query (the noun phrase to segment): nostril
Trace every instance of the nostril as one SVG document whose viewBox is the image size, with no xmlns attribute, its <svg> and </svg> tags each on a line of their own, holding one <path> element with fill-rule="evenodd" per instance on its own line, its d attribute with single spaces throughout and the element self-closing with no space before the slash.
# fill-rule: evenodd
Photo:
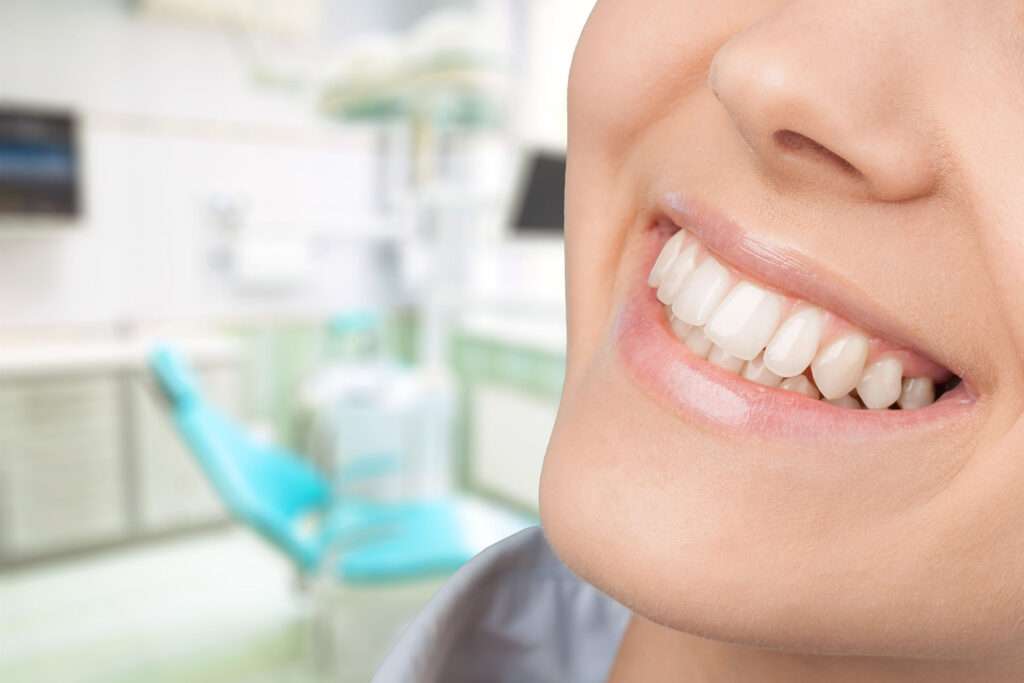
<svg viewBox="0 0 1024 683">
<path fill-rule="evenodd" d="M 788 151 L 805 154 L 833 163 L 845 173 L 858 177 L 862 175 L 856 167 L 844 158 L 826 147 L 807 137 L 792 130 L 785 129 L 776 131 L 773 136 L 776 144 Z"/>
</svg>

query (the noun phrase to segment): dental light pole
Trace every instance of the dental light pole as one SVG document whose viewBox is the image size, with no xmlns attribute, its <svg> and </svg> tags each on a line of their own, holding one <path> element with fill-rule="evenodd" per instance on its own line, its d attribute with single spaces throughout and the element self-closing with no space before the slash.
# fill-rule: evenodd
<svg viewBox="0 0 1024 683">
<path fill-rule="evenodd" d="M 373 78 L 363 70 L 349 68 L 348 75 L 326 89 L 320 106 L 333 119 L 372 126 L 376 140 L 375 178 L 378 209 L 388 222 L 401 226 L 395 233 L 395 248 L 402 258 L 399 292 L 415 308 L 419 325 L 418 370 L 427 399 L 416 466 L 421 478 L 419 494 L 432 495 L 450 492 L 454 470 L 453 456 L 454 384 L 448 370 L 451 329 L 466 297 L 467 273 L 471 247 L 489 211 L 501 202 L 494 189 L 480 182 L 479 141 L 501 137 L 505 116 L 508 73 L 503 60 L 480 48 L 480 38 L 463 16 L 463 26 L 448 14 L 415 30 L 419 35 L 407 42 L 415 46 L 407 60 L 391 60 L 392 66 Z M 471 40 L 451 43 L 451 35 Z"/>
</svg>

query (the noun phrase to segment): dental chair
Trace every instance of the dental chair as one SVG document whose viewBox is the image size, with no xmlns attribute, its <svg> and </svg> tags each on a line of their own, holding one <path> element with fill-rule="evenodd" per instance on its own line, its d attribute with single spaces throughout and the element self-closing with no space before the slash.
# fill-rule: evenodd
<svg viewBox="0 0 1024 683">
<path fill-rule="evenodd" d="M 317 673 L 316 680 L 368 680 L 403 625 L 417 613 L 448 575 L 484 548 L 536 522 L 471 498 L 454 496 L 440 499 L 393 503 L 366 500 L 348 490 L 366 477 L 380 476 L 382 469 L 372 458 L 352 463 L 331 481 L 301 457 L 285 449 L 259 441 L 203 397 L 199 384 L 182 356 L 165 346 L 150 354 L 150 367 L 177 431 L 233 517 L 254 530 L 291 560 L 298 571 L 300 591 L 300 661 Z"/>
<path fill-rule="evenodd" d="M 338 477 L 336 486 L 298 454 L 257 440 L 203 397 L 199 384 L 182 356 L 167 346 L 152 352 L 149 365 L 179 434 L 231 514 L 242 523 L 252 528 L 290 559 L 303 575 L 328 575 L 347 583 L 382 583 L 450 574 L 487 546 L 536 522 L 477 501 L 457 497 L 385 504 L 348 495 L 344 483 L 374 475 L 374 468 L 355 463 Z"/>
</svg>

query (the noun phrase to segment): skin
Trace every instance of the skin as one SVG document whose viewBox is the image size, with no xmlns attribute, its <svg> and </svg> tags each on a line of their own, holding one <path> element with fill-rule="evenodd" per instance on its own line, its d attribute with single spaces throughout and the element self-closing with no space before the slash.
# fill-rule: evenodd
<svg viewBox="0 0 1024 683">
<path fill-rule="evenodd" d="M 854 3 L 752 0 L 600 0 L 577 47 L 571 79 L 567 227 L 569 341 L 566 386 L 542 476 L 541 511 L 546 535 L 567 566 L 635 611 L 612 672 L 613 681 L 1024 681 L 1024 262 L 1024 1 L 868 0 Z M 874 308 L 900 316 L 908 332 L 969 382 L 977 401 L 957 428 L 891 432 L 857 439 L 787 439 L 721 429 L 685 418 L 631 377 L 614 342 L 615 323 L 639 276 L 653 198 L 676 190 L 714 205 L 755 234 L 804 255 L 854 288 Z M 854 463 L 835 476 L 829 462 Z"/>
</svg>

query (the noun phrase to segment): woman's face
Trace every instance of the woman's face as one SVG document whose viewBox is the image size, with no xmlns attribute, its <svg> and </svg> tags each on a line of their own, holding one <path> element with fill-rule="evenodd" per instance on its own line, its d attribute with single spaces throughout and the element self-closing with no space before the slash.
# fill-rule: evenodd
<svg viewBox="0 0 1024 683">
<path fill-rule="evenodd" d="M 708 637 L 798 651 L 920 657 L 971 658 L 1013 652 L 1024 640 L 1024 2 L 740 0 L 601 0 L 578 46 L 571 78 L 567 226 L 570 359 L 564 396 L 544 470 L 541 493 L 544 528 L 560 556 L 581 575 L 653 621 Z M 660 252 L 668 249 L 652 282 L 647 279 Z M 836 404 L 810 397 L 821 391 Z"/>
</svg>

